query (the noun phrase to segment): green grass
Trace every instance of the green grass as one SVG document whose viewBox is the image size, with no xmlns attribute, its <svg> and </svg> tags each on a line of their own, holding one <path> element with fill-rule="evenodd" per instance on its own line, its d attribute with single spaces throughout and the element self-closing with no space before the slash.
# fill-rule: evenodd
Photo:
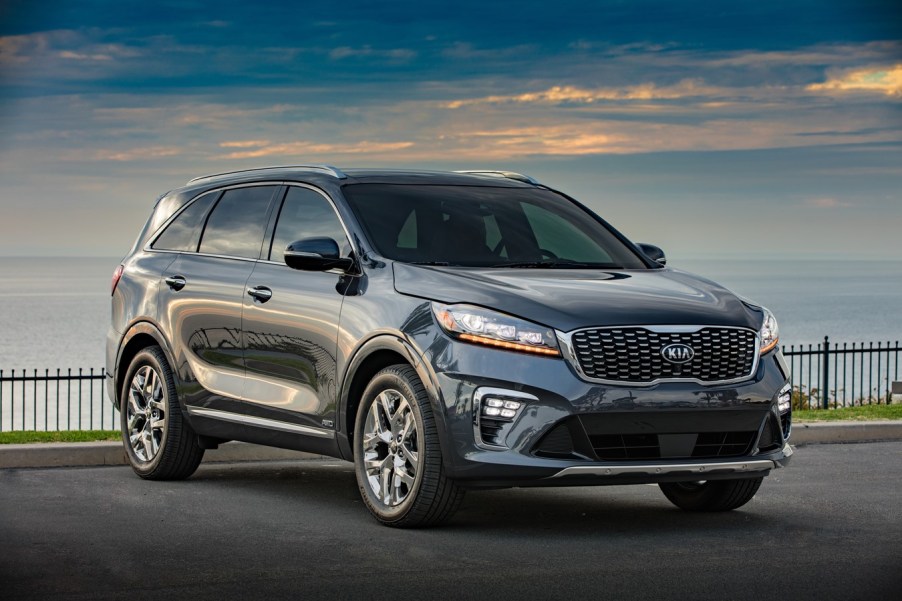
<svg viewBox="0 0 902 601">
<path fill-rule="evenodd" d="M 95 431 L 23 431 L 0 432 L 0 444 L 48 443 L 53 442 L 80 442 L 109 441 L 121 440 L 121 435 L 119 431 L 111 430 L 99 430 Z"/>
<path fill-rule="evenodd" d="M 874 420 L 902 420 L 902 404 L 880 405 L 876 404 L 823 410 L 793 410 L 793 420 L 801 422 L 847 420 L 857 421 Z"/>
</svg>

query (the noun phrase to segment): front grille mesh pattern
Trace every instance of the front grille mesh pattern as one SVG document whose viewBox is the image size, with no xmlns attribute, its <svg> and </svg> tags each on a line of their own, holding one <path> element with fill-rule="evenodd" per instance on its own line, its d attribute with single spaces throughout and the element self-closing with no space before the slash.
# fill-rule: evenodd
<svg viewBox="0 0 902 601">
<path fill-rule="evenodd" d="M 689 454 L 672 454 L 662 452 L 658 434 L 614 434 L 590 436 L 594 452 L 599 460 L 623 460 L 680 458 L 688 456 L 694 458 L 710 458 L 742 456 L 748 454 L 758 432 L 749 431 L 745 432 L 715 432 L 699 433 Z"/>
<path fill-rule="evenodd" d="M 572 336 L 573 351 L 583 373 L 589 378 L 620 382 L 646 383 L 661 379 L 693 379 L 705 382 L 720 382 L 749 376 L 754 364 L 756 348 L 756 335 L 752 330 L 715 327 L 706 327 L 694 332 L 656 332 L 639 327 L 587 329 L 575 332 Z M 694 351 L 694 357 L 686 363 L 678 364 L 665 360 L 661 353 L 662 349 L 671 344 L 689 345 Z"/>
</svg>

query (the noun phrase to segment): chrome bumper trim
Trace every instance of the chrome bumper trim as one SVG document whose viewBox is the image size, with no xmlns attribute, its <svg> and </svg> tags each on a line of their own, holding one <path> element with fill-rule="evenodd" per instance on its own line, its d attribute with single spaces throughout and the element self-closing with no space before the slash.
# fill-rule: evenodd
<svg viewBox="0 0 902 601">
<path fill-rule="evenodd" d="M 573 466 L 562 470 L 549 478 L 586 475 L 591 476 L 613 476 L 629 474 L 646 475 L 663 475 L 685 473 L 694 476 L 703 476 L 709 473 L 721 473 L 725 472 L 738 473 L 767 471 L 781 466 L 777 462 L 770 460 L 754 460 L 723 463 L 692 463 L 670 464 L 650 464 Z"/>
<path fill-rule="evenodd" d="M 334 431 L 307 426 L 240 414 L 219 410 L 187 406 L 188 413 L 193 416 L 204 417 L 276 430 L 297 433 L 324 438 L 334 438 Z"/>
</svg>

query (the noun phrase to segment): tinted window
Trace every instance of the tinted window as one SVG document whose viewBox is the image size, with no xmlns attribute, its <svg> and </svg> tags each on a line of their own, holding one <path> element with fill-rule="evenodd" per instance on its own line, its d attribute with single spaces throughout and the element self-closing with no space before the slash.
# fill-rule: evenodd
<svg viewBox="0 0 902 601">
<path fill-rule="evenodd" d="M 216 191 L 204 195 L 196 199 L 175 218 L 165 229 L 152 245 L 152 248 L 160 250 L 189 251 L 196 251 L 203 223 L 203 218 L 210 206 L 221 193 Z"/>
<path fill-rule="evenodd" d="M 278 218 L 270 253 L 270 260 L 284 262 L 284 251 L 290 243 L 306 238 L 321 237 L 329 237 L 336 241 L 344 256 L 348 255 L 350 248 L 347 237 L 337 216 L 329 201 L 320 194 L 307 188 L 292 186 L 288 190 Z"/>
<path fill-rule="evenodd" d="M 610 230 L 583 209 L 559 194 L 543 189 L 475 186 L 377 184 L 351 184 L 343 187 L 343 192 L 377 250 L 384 256 L 395 260 L 473 266 L 500 266 L 523 263 L 557 263 L 561 266 L 641 269 L 646 267 L 643 261 Z"/>
<path fill-rule="evenodd" d="M 200 252 L 205 253 L 258 259 L 262 244 L 269 204 L 276 186 L 262 186 L 233 189 L 226 191 L 209 216 L 200 245 Z"/>
<path fill-rule="evenodd" d="M 522 203 L 523 210 L 535 235 L 540 250 L 544 258 L 565 258 L 572 261 L 595 263 L 610 263 L 614 260 L 606 250 L 597 244 L 583 231 L 576 229 L 562 216 L 530 203 Z"/>
</svg>

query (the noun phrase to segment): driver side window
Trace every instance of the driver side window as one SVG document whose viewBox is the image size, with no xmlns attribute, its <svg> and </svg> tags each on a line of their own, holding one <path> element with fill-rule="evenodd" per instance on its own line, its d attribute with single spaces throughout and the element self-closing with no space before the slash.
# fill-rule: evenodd
<svg viewBox="0 0 902 601">
<path fill-rule="evenodd" d="M 284 252 L 288 245 L 300 239 L 319 237 L 328 237 L 335 240 L 341 250 L 341 256 L 349 256 L 351 248 L 341 223 L 329 201 L 321 194 L 313 190 L 298 186 L 290 186 L 280 210 L 269 254 L 270 261 L 284 262 Z"/>
</svg>

